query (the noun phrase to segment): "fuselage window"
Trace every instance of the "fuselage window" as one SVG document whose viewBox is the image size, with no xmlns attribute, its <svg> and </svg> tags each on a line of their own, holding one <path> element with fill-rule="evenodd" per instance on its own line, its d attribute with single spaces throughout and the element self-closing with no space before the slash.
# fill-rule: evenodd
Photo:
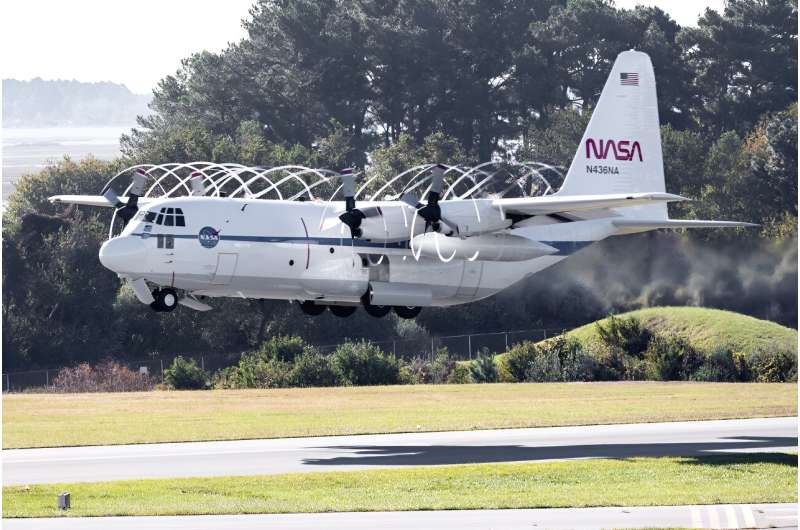
<svg viewBox="0 0 800 530">
<path fill-rule="evenodd" d="M 163 221 L 163 214 L 159 213 L 156 219 L 155 223 L 161 225 Z"/>
<path fill-rule="evenodd" d="M 162 234 L 157 234 L 157 248 L 164 248 L 164 235 Z"/>
<path fill-rule="evenodd" d="M 155 212 L 147 211 L 148 212 L 144 212 L 144 218 L 145 222 L 149 223 L 153 223 L 154 222 L 156 217 L 156 213 Z"/>
<path fill-rule="evenodd" d="M 170 214 L 168 214 L 165 216 L 165 220 L 164 225 L 167 226 L 173 226 L 174 224 L 174 216 Z"/>
<path fill-rule="evenodd" d="M 166 235 L 165 238 L 165 248 L 168 249 L 173 249 L 174 247 L 174 236 L 172 235 Z"/>
<path fill-rule="evenodd" d="M 185 225 L 185 220 L 182 209 L 176 207 L 175 211 L 176 217 L 175 222 L 175 226 L 183 227 L 187 225 Z"/>
</svg>

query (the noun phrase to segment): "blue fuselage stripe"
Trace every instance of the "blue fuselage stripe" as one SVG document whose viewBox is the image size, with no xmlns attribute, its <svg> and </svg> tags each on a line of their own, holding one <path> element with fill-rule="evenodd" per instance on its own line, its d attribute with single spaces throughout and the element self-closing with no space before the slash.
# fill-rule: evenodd
<svg viewBox="0 0 800 530">
<path fill-rule="evenodd" d="M 357 248 L 384 249 L 409 249 L 409 240 L 387 243 L 378 243 L 360 240 L 354 245 L 352 239 L 346 237 L 340 238 L 304 236 L 267 236 L 229 235 L 219 234 L 220 241 L 254 242 L 259 243 L 275 243 L 329 246 L 353 246 Z M 557 255 L 568 255 L 576 252 L 593 243 L 593 241 L 542 241 L 540 242 L 558 249 Z M 130 235 L 146 239 L 160 235 L 169 235 L 177 239 L 197 239 L 198 235 L 186 234 L 168 234 L 134 233 Z"/>
</svg>

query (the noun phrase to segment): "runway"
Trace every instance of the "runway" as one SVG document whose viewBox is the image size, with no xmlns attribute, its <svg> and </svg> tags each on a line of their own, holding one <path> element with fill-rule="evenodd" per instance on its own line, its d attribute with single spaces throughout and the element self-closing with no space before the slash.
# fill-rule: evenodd
<svg viewBox="0 0 800 530">
<path fill-rule="evenodd" d="M 250 475 L 429 465 L 538 461 L 564 459 L 678 455 L 683 456 L 706 455 L 721 452 L 769 452 L 797 450 L 797 418 L 790 417 L 729 420 L 592 426 L 323 437 L 211 442 L 203 442 L 8 450 L 2 451 L 3 485 L 179 477 Z"/>
<path fill-rule="evenodd" d="M 222 528 L 233 530 L 260 530 L 264 528 L 279 528 L 293 530 L 309 530 L 321 528 L 349 530 L 393 529 L 436 530 L 443 528 L 478 529 L 495 528 L 527 530 L 532 528 L 573 529 L 664 527 L 699 528 L 795 528 L 797 524 L 797 506 L 793 504 L 763 504 L 759 505 L 721 505 L 699 506 L 581 508 L 551 509 L 485 510 L 461 510 L 447 511 L 293 514 L 206 516 L 62 518 L 39 519 L 17 519 L 3 520 L 4 528 L 15 530 L 154 530 L 180 529 L 207 530 Z"/>
</svg>

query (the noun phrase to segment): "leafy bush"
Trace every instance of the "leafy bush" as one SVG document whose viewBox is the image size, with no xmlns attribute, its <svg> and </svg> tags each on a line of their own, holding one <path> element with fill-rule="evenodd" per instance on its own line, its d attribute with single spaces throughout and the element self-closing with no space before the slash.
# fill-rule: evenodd
<svg viewBox="0 0 800 530">
<path fill-rule="evenodd" d="M 700 381 L 719 382 L 732 382 L 743 380 L 742 376 L 748 377 L 743 371 L 730 348 L 726 346 L 717 346 L 708 354 L 702 365 L 691 377 L 692 380 Z"/>
<path fill-rule="evenodd" d="M 202 389 L 207 386 L 209 378 L 207 372 L 197 365 L 193 359 L 185 359 L 181 356 L 177 356 L 173 361 L 170 367 L 164 370 L 164 384 L 169 388 L 177 390 Z"/>
<path fill-rule="evenodd" d="M 641 358 L 648 346 L 652 336 L 651 332 L 635 317 L 621 318 L 611 315 L 604 326 L 600 321 L 596 323 L 597 332 L 600 340 L 608 346 L 622 350 L 625 354 Z"/>
<path fill-rule="evenodd" d="M 776 382 L 797 381 L 797 353 L 792 351 L 778 350 L 773 347 L 756 350 L 747 357 L 747 363 L 751 373 L 752 380 L 759 382 Z"/>
<path fill-rule="evenodd" d="M 295 357 L 290 376 L 291 381 L 293 386 L 304 387 L 323 387 L 336 386 L 338 383 L 337 377 L 329 357 L 312 350 L 308 350 L 296 357 Z"/>
<path fill-rule="evenodd" d="M 399 379 L 399 364 L 393 355 L 385 355 L 377 346 L 365 341 L 358 342 L 347 342 L 340 345 L 333 354 L 332 359 L 334 370 L 341 384 L 358 386 L 363 385 L 383 385 L 396 384 Z"/>
<path fill-rule="evenodd" d="M 259 349 L 255 352 L 258 357 L 265 359 L 271 359 L 288 362 L 293 362 L 296 358 L 306 351 L 308 346 L 302 338 L 295 336 L 273 336 L 267 341 L 263 343 Z"/>
<path fill-rule="evenodd" d="M 67 393 L 80 392 L 123 392 L 152 390 L 155 385 L 155 381 L 150 375 L 137 372 L 113 360 L 108 359 L 100 362 L 94 368 L 87 363 L 82 363 L 75 367 L 68 367 L 62 368 L 54 379 L 51 386 L 48 390 Z"/>
<path fill-rule="evenodd" d="M 513 382 L 517 382 L 524 381 L 526 377 L 526 373 L 530 365 L 534 360 L 537 352 L 536 347 L 536 343 L 529 341 L 524 341 L 514 345 L 507 353 L 504 360 L 504 367 Z"/>
<path fill-rule="evenodd" d="M 319 361 L 308 359 L 303 360 L 305 364 L 295 371 L 294 361 L 304 356 L 317 354 L 316 349 L 307 345 L 300 337 L 275 336 L 264 342 L 258 350 L 242 354 L 237 366 L 223 369 L 217 372 L 214 378 L 214 388 L 281 388 L 293 386 L 327 386 L 327 381 L 321 372 L 315 376 L 304 371 L 313 369 L 307 363 Z M 302 382 L 296 379 L 304 374 L 311 378 L 308 382 Z"/>
<path fill-rule="evenodd" d="M 644 354 L 646 372 L 648 379 L 657 380 L 688 380 L 700 367 L 704 361 L 702 354 L 698 352 L 684 339 L 678 336 L 658 334 L 652 337 Z"/>
<path fill-rule="evenodd" d="M 430 361 L 418 356 L 411 359 L 410 361 L 402 363 L 399 370 L 399 382 L 402 384 L 425 384 L 430 370 Z"/>
<path fill-rule="evenodd" d="M 525 380 L 540 382 L 569 381 L 583 381 L 592 379 L 592 360 L 584 353 L 581 343 L 576 339 L 561 335 L 536 345 L 534 358 L 525 373 Z"/>
<path fill-rule="evenodd" d="M 604 342 L 600 341 L 593 341 L 587 345 L 586 350 L 594 360 L 593 373 L 593 379 L 600 381 L 616 381 L 628 379 L 628 371 L 631 367 L 630 358 L 622 349 L 616 346 L 611 346 Z"/>
<path fill-rule="evenodd" d="M 584 353 L 581 343 L 577 339 L 560 336 L 539 343 L 525 342 L 515 345 L 508 353 L 505 360 L 506 368 L 515 381 L 575 381 L 592 379 L 594 370 L 593 366 L 594 361 Z"/>
<path fill-rule="evenodd" d="M 498 371 L 495 362 L 494 355 L 485 347 L 480 350 L 475 361 L 470 364 L 469 368 L 471 373 L 471 377 L 474 382 L 481 383 L 487 383 L 496 382 L 498 379 Z"/>
<path fill-rule="evenodd" d="M 468 365 L 464 363 L 456 363 L 448 376 L 447 383 L 452 384 L 468 384 L 473 382 L 470 369 Z"/>
<path fill-rule="evenodd" d="M 437 384 L 443 384 L 448 382 L 452 373 L 456 366 L 456 361 L 450 357 L 447 347 L 438 349 L 434 359 L 430 366 L 428 376 L 425 381 L 426 383 Z"/>
</svg>

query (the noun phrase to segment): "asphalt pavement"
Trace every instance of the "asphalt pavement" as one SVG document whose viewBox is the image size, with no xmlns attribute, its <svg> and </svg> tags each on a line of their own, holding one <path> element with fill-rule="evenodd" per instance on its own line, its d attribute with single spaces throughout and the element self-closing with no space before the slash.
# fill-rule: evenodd
<svg viewBox="0 0 800 530">
<path fill-rule="evenodd" d="M 670 455 L 699 456 L 725 452 L 769 452 L 797 450 L 797 417 L 543 428 L 276 439 L 6 450 L 2 451 L 3 485 L 179 477 L 250 475 L 475 463 L 489 463 Z"/>
</svg>

